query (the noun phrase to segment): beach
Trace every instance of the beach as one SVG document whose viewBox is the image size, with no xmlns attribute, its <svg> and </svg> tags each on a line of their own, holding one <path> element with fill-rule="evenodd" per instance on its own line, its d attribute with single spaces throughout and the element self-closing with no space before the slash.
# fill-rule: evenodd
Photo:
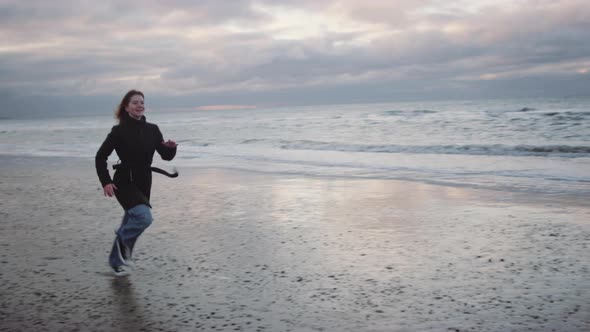
<svg viewBox="0 0 590 332">
<path fill-rule="evenodd" d="M 0 156 L 0 240 L 1 250 L 0 297 L 0 331 L 508 331 L 590 331 L 590 205 L 587 197 L 567 197 L 429 184 L 413 181 L 384 179 L 314 176 L 194 167 L 181 168 L 177 180 L 154 174 L 152 197 L 154 222 L 140 238 L 135 251 L 136 266 L 129 277 L 114 277 L 106 260 L 123 211 L 114 199 L 104 197 L 95 172 L 93 158 L 4 156 Z"/>
</svg>

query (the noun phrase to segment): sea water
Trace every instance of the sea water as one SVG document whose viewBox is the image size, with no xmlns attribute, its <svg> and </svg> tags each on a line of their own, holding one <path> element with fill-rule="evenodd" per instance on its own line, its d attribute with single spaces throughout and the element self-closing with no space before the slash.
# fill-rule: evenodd
<svg viewBox="0 0 590 332">
<path fill-rule="evenodd" d="M 530 99 L 392 103 L 291 107 L 213 111 L 187 111 L 147 110 L 146 115 L 149 122 L 158 124 L 165 138 L 179 142 L 178 155 L 170 165 L 180 167 L 216 167 L 311 176 L 399 179 L 449 185 L 538 193 L 590 196 L 590 98 L 563 98 L 559 99 Z M 0 119 L 0 153 L 12 155 L 94 157 L 95 153 L 115 122 L 110 111 L 106 109 L 104 115 L 38 119 Z M 155 164 L 166 167 L 166 163 L 155 157 Z M 118 156 L 114 152 L 109 162 L 116 162 Z"/>
</svg>

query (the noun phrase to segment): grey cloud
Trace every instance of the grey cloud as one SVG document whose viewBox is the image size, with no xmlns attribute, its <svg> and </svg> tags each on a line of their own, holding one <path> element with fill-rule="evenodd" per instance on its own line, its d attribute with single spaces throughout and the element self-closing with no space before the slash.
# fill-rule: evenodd
<svg viewBox="0 0 590 332">
<path fill-rule="evenodd" d="M 121 17 L 134 17 L 139 15 L 156 16 L 161 16 L 176 10 L 188 11 L 198 18 L 213 22 L 225 19 L 233 19 L 237 17 L 253 18 L 257 19 L 261 17 L 259 13 L 252 10 L 250 1 L 225 1 L 203 0 L 196 1 L 174 0 L 163 1 L 153 0 L 105 1 L 99 3 L 91 0 L 69 0 L 44 1 L 40 0 L 34 1 L 7 0 L 0 3 L 0 17 L 6 20 L 25 20 L 29 19 L 42 20 L 53 20 L 82 15 L 87 17 L 96 19 L 100 18 L 105 20 L 109 18 L 116 20 Z"/>
<path fill-rule="evenodd" d="M 135 8 L 141 9 L 140 11 L 152 17 L 154 21 L 173 13 L 181 13 L 186 15 L 180 16 L 178 21 L 171 20 L 167 23 L 176 26 L 202 26 L 223 24 L 229 21 L 246 21 L 257 22 L 267 20 L 267 16 L 254 10 L 250 1 L 228 1 L 206 0 L 195 1 L 187 0 L 172 0 L 168 1 L 150 0 L 131 0 L 126 3 Z"/>
<path fill-rule="evenodd" d="M 434 96 L 454 93 L 450 86 L 476 94 L 472 87 L 485 87 L 506 93 L 501 84 L 511 87 L 510 79 L 519 80 L 518 86 L 536 82 L 521 79 L 523 75 L 545 75 L 538 68 L 548 68 L 545 77 L 557 79 L 551 70 L 590 62 L 590 47 L 586 41 L 590 27 L 590 13 L 582 1 L 567 0 L 555 5 L 548 2 L 531 2 L 508 12 L 498 6 L 486 8 L 474 13 L 460 8 L 447 7 L 444 11 L 432 12 L 422 10 L 424 5 L 438 3 L 434 1 L 409 2 L 378 0 L 362 3 L 352 0 L 330 1 L 199 1 L 177 0 L 167 2 L 134 0 L 125 2 L 108 2 L 97 4 L 59 1 L 51 2 L 3 2 L 0 6 L 0 25 L 1 47 L 14 48 L 0 53 L 0 88 L 13 93 L 24 86 L 51 94 L 77 94 L 81 90 L 112 91 L 133 84 L 146 86 L 162 98 L 167 94 L 185 94 L 213 100 L 217 96 L 227 100 L 249 100 L 244 91 L 260 96 L 255 100 L 297 100 L 303 92 L 316 96 L 314 100 L 321 101 L 339 95 L 336 91 L 354 91 L 349 100 L 367 100 L 400 95 L 388 92 L 390 88 L 410 96 L 427 90 Z M 314 13 L 340 16 L 360 25 L 348 33 L 329 31 L 313 38 L 294 40 L 277 40 L 267 28 L 273 18 L 256 10 L 258 4 L 288 8 L 302 8 Z M 493 81 L 474 82 L 480 75 L 496 73 L 505 75 Z M 227 29 L 226 23 L 234 23 L 251 32 L 238 32 Z M 117 77 L 156 77 L 143 80 L 113 81 Z M 415 27 L 415 23 L 424 24 L 425 29 Z M 374 24 L 367 29 L 363 23 Z M 457 28 L 444 31 L 442 27 Z"/>
<path fill-rule="evenodd" d="M 471 56 L 478 54 L 478 50 L 466 48 L 461 49 L 444 43 L 436 44 L 437 38 L 431 34 L 425 34 L 419 37 L 408 38 L 403 41 L 388 45 L 388 40 L 384 40 L 380 45 L 375 44 L 370 47 L 350 47 L 344 50 L 333 46 L 334 42 L 343 38 L 342 34 L 327 35 L 321 40 L 271 42 L 268 38 L 258 40 L 258 44 L 254 47 L 248 45 L 230 46 L 216 50 L 220 60 L 223 66 L 216 65 L 217 60 L 201 61 L 201 59 L 169 68 L 163 77 L 167 78 L 200 77 L 213 75 L 232 79 L 244 80 L 254 76 L 277 83 L 277 79 L 296 79 L 307 78 L 312 79 L 317 75 L 324 76 L 342 74 L 359 74 L 364 72 L 389 68 L 401 65 L 415 64 L 444 63 L 451 59 Z M 247 56 L 251 60 L 245 60 L 239 56 Z"/>
</svg>

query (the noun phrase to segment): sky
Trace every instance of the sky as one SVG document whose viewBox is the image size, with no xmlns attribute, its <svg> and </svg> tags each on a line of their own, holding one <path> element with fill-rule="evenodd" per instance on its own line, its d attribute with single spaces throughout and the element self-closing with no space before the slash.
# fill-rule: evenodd
<svg viewBox="0 0 590 332">
<path fill-rule="evenodd" d="M 94 0 L 0 0 L 0 116 L 17 113 L 30 114 L 66 110 L 84 113 L 112 109 L 129 89 L 141 89 L 146 95 L 146 105 L 155 109 L 223 109 L 235 107 L 266 107 L 296 105 L 361 103 L 415 100 L 573 96 L 590 95 L 590 6 L 586 0 L 457 0 L 417 0 L 407 1 L 385 0 L 245 0 L 241 1 L 195 0 L 128 0 L 124 1 Z"/>
</svg>

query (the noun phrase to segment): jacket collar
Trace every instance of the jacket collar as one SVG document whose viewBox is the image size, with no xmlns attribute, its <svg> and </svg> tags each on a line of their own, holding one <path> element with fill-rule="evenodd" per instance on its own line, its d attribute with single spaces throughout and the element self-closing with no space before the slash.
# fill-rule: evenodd
<svg viewBox="0 0 590 332">
<path fill-rule="evenodd" d="M 124 124 L 135 125 L 140 125 L 146 123 L 146 118 L 144 115 L 140 120 L 136 120 L 136 119 L 130 117 L 127 112 L 124 112 L 122 115 L 120 120 L 121 124 L 126 123 Z"/>
</svg>

